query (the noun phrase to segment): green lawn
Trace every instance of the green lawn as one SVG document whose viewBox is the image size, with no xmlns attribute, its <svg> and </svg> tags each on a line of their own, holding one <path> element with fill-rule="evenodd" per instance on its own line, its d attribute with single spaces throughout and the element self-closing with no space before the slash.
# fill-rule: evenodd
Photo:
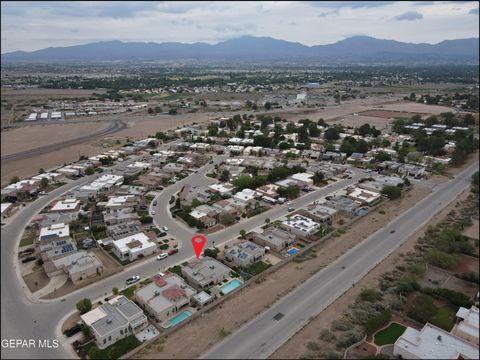
<svg viewBox="0 0 480 360">
<path fill-rule="evenodd" d="M 430 322 L 434 325 L 439 327 L 449 332 L 453 327 L 454 323 L 451 318 L 452 318 L 455 313 L 454 309 L 448 306 L 444 306 L 444 307 L 439 308 L 436 315 L 432 318 Z"/>
<path fill-rule="evenodd" d="M 261 261 L 258 262 L 253 264 L 244 270 L 253 276 L 254 276 L 264 271 L 270 267 L 271 265 Z"/>
<path fill-rule="evenodd" d="M 114 344 L 102 350 L 98 349 L 95 343 L 92 342 L 85 347 L 88 355 L 92 347 L 97 349 L 96 355 L 93 359 L 116 359 L 120 357 L 135 348 L 142 343 L 133 335 L 127 337 L 118 341 Z M 115 348 L 114 353 L 112 358 L 112 348 Z"/>
<path fill-rule="evenodd" d="M 374 338 L 374 343 L 379 346 L 381 346 L 389 344 L 394 344 L 397 339 L 402 335 L 406 328 L 406 327 L 397 323 L 392 323 L 391 325 L 377 333 Z"/>
<path fill-rule="evenodd" d="M 33 238 L 29 237 L 23 237 L 20 242 L 19 247 L 21 247 L 33 244 Z"/>
<path fill-rule="evenodd" d="M 120 293 L 128 298 L 130 298 L 134 295 L 134 291 L 135 291 L 137 287 L 136 285 L 133 285 L 121 291 L 120 292 Z"/>
</svg>

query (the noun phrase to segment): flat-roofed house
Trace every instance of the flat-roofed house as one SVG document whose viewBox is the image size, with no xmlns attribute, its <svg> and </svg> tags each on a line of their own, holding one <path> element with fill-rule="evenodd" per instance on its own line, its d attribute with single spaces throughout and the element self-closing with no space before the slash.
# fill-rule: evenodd
<svg viewBox="0 0 480 360">
<path fill-rule="evenodd" d="M 298 215 L 293 215 L 293 216 L 282 222 L 281 226 L 286 230 L 304 239 L 309 239 L 318 232 L 321 228 L 321 224 L 314 221 L 310 218 L 304 216 Z"/>
<path fill-rule="evenodd" d="M 132 301 L 122 295 L 114 298 L 94 309 L 82 315 L 81 318 L 85 325 L 91 329 L 97 345 L 99 349 L 104 349 L 122 339 L 139 332 L 145 328 L 148 324 L 148 320 L 141 308 Z"/>
<path fill-rule="evenodd" d="M 112 249 L 116 256 L 121 260 L 126 260 L 133 261 L 141 257 L 145 257 L 152 254 L 156 252 L 157 246 L 155 242 L 151 241 L 149 237 L 143 233 L 138 233 L 133 235 L 113 241 L 112 244 L 113 245 Z"/>
<path fill-rule="evenodd" d="M 265 253 L 265 249 L 262 247 L 250 241 L 244 241 L 225 250 L 224 255 L 225 259 L 233 263 L 238 266 L 246 267 L 256 262 L 260 261 L 263 257 Z"/>
<path fill-rule="evenodd" d="M 260 233 L 254 232 L 253 234 L 252 241 L 260 245 L 264 246 L 268 246 L 270 249 L 279 253 L 286 248 L 292 245 L 296 239 L 295 235 L 281 229 L 277 228 L 270 228 Z"/>
<path fill-rule="evenodd" d="M 454 327 L 451 331 L 451 333 L 464 339 L 478 346 L 479 344 L 479 309 L 473 305 L 469 310 L 463 307 L 460 307 L 456 314 L 458 321 Z"/>
<path fill-rule="evenodd" d="M 214 285 L 219 283 L 226 279 L 228 279 L 231 269 L 214 259 L 210 258 L 203 258 L 205 259 L 195 260 L 182 267 L 182 274 L 192 286 L 198 289 L 207 289 Z"/>
<path fill-rule="evenodd" d="M 337 216 L 338 212 L 338 211 L 330 207 L 324 205 L 318 204 L 309 204 L 306 209 L 307 214 L 306 215 L 312 218 L 314 221 L 322 223 L 326 223 L 331 224 L 332 220 Z"/>
<path fill-rule="evenodd" d="M 397 357 L 399 356 L 404 359 L 480 359 L 479 347 L 461 338 L 431 324 L 426 323 L 423 328 L 419 331 L 408 326 L 405 331 L 395 342 L 393 350 L 393 355 Z"/>
</svg>

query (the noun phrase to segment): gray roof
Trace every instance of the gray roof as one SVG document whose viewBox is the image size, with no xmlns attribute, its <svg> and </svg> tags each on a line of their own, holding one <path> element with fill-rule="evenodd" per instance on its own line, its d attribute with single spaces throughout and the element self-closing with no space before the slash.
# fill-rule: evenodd
<svg viewBox="0 0 480 360">
<path fill-rule="evenodd" d="M 120 327 L 126 327 L 131 321 L 136 319 L 134 318 L 145 317 L 142 310 L 132 301 L 127 299 L 125 296 L 118 296 L 116 302 L 112 303 L 108 302 L 101 305 L 101 309 L 108 315 L 91 324 L 92 328 L 101 336 L 104 336 Z"/>
</svg>

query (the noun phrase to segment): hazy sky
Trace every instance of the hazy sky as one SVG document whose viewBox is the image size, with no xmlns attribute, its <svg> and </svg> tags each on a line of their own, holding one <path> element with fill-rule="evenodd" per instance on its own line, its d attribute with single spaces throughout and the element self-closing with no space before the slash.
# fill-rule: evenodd
<svg viewBox="0 0 480 360">
<path fill-rule="evenodd" d="M 391 1 L 310 1 L 292 2 L 288 1 L 254 2 L 172 2 L 165 1 L 151 2 L 103 2 L 89 1 L 67 2 L 31 2 L 1 1 L 1 53 L 19 50 L 31 51 L 47 47 L 66 46 L 106 40 L 162 42 L 203 42 L 214 43 L 243 35 L 266 36 L 311 45 L 328 44 L 355 35 L 366 35 L 378 38 L 418 43 L 435 43 L 445 40 L 479 36 L 479 13 L 478 2 L 466 1 L 419 1 L 415 2 Z"/>
</svg>

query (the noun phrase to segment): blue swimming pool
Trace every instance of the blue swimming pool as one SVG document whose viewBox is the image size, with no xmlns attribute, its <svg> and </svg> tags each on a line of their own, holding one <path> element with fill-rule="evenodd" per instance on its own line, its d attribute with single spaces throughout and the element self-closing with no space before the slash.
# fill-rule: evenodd
<svg viewBox="0 0 480 360">
<path fill-rule="evenodd" d="M 299 251 L 299 249 L 295 248 L 289 248 L 291 249 L 287 250 L 287 254 L 290 256 L 292 256 L 298 253 Z"/>
<path fill-rule="evenodd" d="M 227 294 L 232 291 L 238 287 L 242 285 L 242 282 L 237 279 L 234 279 L 220 287 L 220 291 L 224 294 Z"/>
<path fill-rule="evenodd" d="M 174 317 L 167 321 L 171 324 L 171 327 L 175 326 L 183 321 L 192 315 L 192 312 L 186 310 L 184 311 L 183 311 Z"/>
<path fill-rule="evenodd" d="M 360 208 L 356 210 L 355 209 L 354 216 L 361 216 L 365 215 L 368 211 L 368 208 L 363 207 L 361 208 Z"/>
</svg>

